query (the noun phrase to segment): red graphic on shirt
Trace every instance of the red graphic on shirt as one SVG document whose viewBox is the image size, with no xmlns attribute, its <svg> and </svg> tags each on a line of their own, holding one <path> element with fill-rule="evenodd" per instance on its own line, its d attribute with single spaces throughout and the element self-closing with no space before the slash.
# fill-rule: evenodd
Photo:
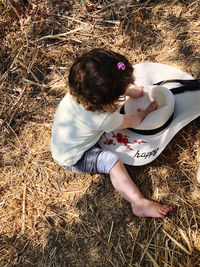
<svg viewBox="0 0 200 267">
<path fill-rule="evenodd" d="M 116 142 L 115 144 L 114 140 L 118 143 L 123 144 L 127 149 L 132 150 L 133 150 L 130 146 L 130 144 L 138 144 L 147 143 L 144 140 L 140 139 L 141 140 L 137 140 L 129 141 L 130 136 L 124 135 L 121 133 L 117 132 L 116 135 L 113 131 L 112 133 L 113 135 L 111 140 L 106 137 L 106 133 L 103 134 L 103 135 L 106 140 L 106 141 L 102 142 L 106 145 L 116 145 Z"/>
</svg>

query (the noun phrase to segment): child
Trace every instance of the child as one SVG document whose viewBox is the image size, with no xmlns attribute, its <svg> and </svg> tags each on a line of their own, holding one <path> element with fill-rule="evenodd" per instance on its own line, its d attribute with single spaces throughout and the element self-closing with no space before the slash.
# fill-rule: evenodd
<svg viewBox="0 0 200 267">
<path fill-rule="evenodd" d="M 120 102 L 125 95 L 133 97 L 139 97 L 143 95 L 143 88 L 141 87 L 130 89 L 129 85 L 134 83 L 133 69 L 131 65 L 125 57 L 115 52 L 104 49 L 94 49 L 76 59 L 70 70 L 69 77 L 69 84 L 70 90 L 61 101 L 57 109 L 53 125 L 51 143 L 52 156 L 58 164 L 68 171 L 76 172 L 95 173 L 109 173 L 113 186 L 124 198 L 130 202 L 134 214 L 140 217 L 159 217 L 163 218 L 172 208 L 147 199 L 143 196 L 127 172 L 124 165 L 115 153 L 101 149 L 97 143 L 99 139 L 104 132 L 110 132 L 116 129 L 131 128 L 137 127 L 146 116 L 151 112 L 156 109 L 156 101 L 151 102 L 146 110 L 139 110 L 134 114 L 123 115 L 119 113 Z"/>
</svg>

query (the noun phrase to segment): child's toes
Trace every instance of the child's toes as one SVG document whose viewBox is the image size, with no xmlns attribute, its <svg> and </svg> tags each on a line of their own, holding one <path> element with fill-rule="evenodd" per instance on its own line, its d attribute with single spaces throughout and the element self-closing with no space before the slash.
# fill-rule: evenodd
<svg viewBox="0 0 200 267">
<path fill-rule="evenodd" d="M 161 211 L 162 214 L 165 215 L 169 212 L 172 211 L 172 207 L 165 205 L 163 205 L 160 211 Z"/>
</svg>

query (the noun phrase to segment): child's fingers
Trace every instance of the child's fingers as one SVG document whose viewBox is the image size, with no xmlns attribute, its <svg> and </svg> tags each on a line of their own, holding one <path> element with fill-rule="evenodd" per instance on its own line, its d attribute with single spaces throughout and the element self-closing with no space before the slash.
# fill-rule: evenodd
<svg viewBox="0 0 200 267">
<path fill-rule="evenodd" d="M 149 106 L 156 109 L 157 107 L 157 101 L 155 100 L 153 100 L 150 104 Z"/>
<path fill-rule="evenodd" d="M 157 107 L 157 101 L 155 100 L 153 100 L 146 109 L 146 111 L 149 111 L 150 112 L 156 109 Z M 137 110 L 138 112 L 145 111 L 140 108 L 138 108 Z"/>
</svg>

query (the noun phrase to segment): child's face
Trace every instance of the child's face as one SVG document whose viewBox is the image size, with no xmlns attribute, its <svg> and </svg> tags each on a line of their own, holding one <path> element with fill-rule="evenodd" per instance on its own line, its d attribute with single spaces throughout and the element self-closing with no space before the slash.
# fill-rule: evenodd
<svg viewBox="0 0 200 267">
<path fill-rule="evenodd" d="M 135 88 L 135 84 L 134 81 L 135 83 L 135 78 L 133 74 L 132 75 L 131 77 L 133 82 L 128 85 L 126 89 L 126 94 L 128 90 L 133 88 L 134 86 Z"/>
<path fill-rule="evenodd" d="M 124 95 L 120 96 L 119 99 L 120 101 L 124 101 L 126 96 L 127 96 L 128 93 L 131 88 L 132 90 L 135 86 L 134 82 L 135 80 L 134 76 L 132 73 L 132 78 L 133 82 L 128 85 L 125 91 Z"/>
<path fill-rule="evenodd" d="M 127 87 L 126 90 L 125 95 L 132 89 L 135 87 L 134 83 L 130 83 Z"/>
</svg>

